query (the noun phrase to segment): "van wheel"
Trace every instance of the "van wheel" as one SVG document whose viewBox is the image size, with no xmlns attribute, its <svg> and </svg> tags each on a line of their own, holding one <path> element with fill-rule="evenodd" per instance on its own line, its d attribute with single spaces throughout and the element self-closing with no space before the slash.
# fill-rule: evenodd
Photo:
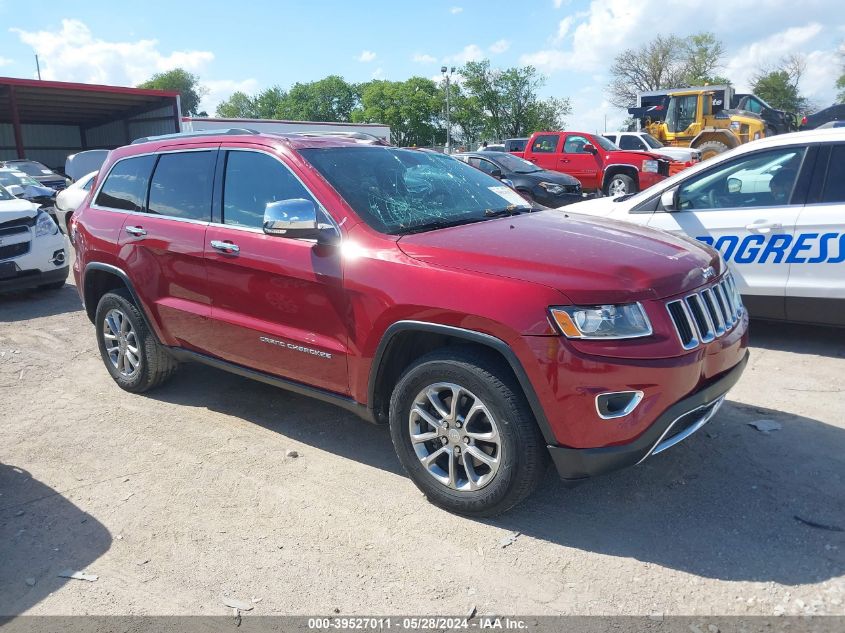
<svg viewBox="0 0 845 633">
<path fill-rule="evenodd" d="M 392 440 L 399 459 L 408 475 L 432 503 L 452 512 L 468 516 L 489 517 L 505 512 L 531 494 L 547 471 L 548 454 L 541 434 L 520 388 L 504 363 L 489 354 L 468 349 L 452 348 L 433 352 L 422 357 L 405 372 L 394 389 L 390 402 L 390 428 Z"/>
<path fill-rule="evenodd" d="M 624 174 L 615 174 L 606 185 L 604 191 L 605 195 L 612 198 L 637 192 L 638 188 L 633 178 Z"/>
<path fill-rule="evenodd" d="M 104 295 L 98 303 L 95 319 L 97 341 L 104 364 L 114 380 L 124 390 L 135 393 L 140 393 L 161 385 L 171 377 L 179 365 L 157 341 L 147 326 L 140 311 L 127 291 L 123 289 L 116 289 Z"/>
</svg>

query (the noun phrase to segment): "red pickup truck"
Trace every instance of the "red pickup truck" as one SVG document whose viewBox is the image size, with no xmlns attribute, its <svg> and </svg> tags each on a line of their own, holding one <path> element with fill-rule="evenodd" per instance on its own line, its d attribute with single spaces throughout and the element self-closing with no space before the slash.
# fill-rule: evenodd
<svg viewBox="0 0 845 633">
<path fill-rule="evenodd" d="M 623 151 L 602 136 L 581 132 L 536 132 L 531 136 L 523 152 L 513 152 L 545 169 L 566 173 L 580 180 L 584 191 L 600 191 L 605 195 L 614 197 L 636 192 L 654 185 L 668 176 L 671 161 L 665 157 L 645 151 Z"/>
</svg>

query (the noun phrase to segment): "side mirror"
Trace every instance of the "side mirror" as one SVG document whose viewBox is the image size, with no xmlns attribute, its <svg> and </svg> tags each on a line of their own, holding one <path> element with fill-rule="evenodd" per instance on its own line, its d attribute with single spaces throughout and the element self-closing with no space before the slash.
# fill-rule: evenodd
<svg viewBox="0 0 845 633">
<path fill-rule="evenodd" d="M 583 146 L 583 151 L 587 153 L 594 154 L 598 153 L 594 145 L 588 143 Z"/>
<path fill-rule="evenodd" d="M 304 199 L 290 199 L 268 203 L 265 207 L 263 226 L 264 234 L 275 235 L 296 239 L 316 239 L 318 235 L 317 210 L 315 205 L 312 201 Z"/>
<path fill-rule="evenodd" d="M 741 193 L 742 189 L 742 181 L 737 178 L 728 178 L 727 183 L 727 193 L 732 194 Z"/>
<path fill-rule="evenodd" d="M 501 169 L 494 168 L 490 173 L 490 177 L 491 176 L 496 179 L 500 180 L 503 178 L 503 174 L 501 170 Z"/>
<path fill-rule="evenodd" d="M 663 192 L 660 199 L 661 205 L 665 211 L 671 212 L 677 210 L 677 198 L 678 190 L 676 186 Z"/>
</svg>

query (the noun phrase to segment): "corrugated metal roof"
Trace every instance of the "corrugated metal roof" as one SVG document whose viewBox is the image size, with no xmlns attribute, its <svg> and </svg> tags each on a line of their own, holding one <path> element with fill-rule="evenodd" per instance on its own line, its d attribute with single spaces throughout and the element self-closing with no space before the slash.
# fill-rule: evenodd
<svg viewBox="0 0 845 633">
<path fill-rule="evenodd" d="M 122 87 L 0 77 L 0 122 L 12 121 L 11 102 L 11 92 L 13 88 L 21 123 L 42 123 L 88 125 L 103 123 L 119 118 L 137 116 L 150 110 L 174 104 L 179 93 L 173 92 Z"/>
</svg>

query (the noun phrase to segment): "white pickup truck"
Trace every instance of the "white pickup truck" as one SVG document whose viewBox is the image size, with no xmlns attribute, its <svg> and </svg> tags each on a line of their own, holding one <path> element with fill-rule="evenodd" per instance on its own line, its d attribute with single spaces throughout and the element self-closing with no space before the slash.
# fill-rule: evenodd
<svg viewBox="0 0 845 633">
<path fill-rule="evenodd" d="M 602 135 L 623 150 L 636 150 L 647 151 L 665 156 L 682 162 L 691 164 L 701 160 L 701 154 L 699 150 L 690 148 L 666 146 L 650 134 L 646 132 L 607 132 Z"/>
</svg>

